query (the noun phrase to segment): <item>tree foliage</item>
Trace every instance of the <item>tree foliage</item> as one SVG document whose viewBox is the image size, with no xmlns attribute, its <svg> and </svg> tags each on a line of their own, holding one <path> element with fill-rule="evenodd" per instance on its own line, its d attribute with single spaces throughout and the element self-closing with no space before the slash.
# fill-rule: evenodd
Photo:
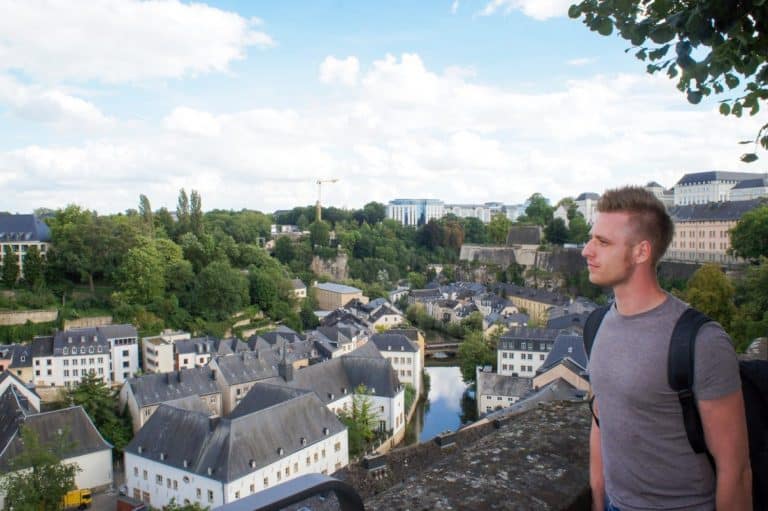
<svg viewBox="0 0 768 511">
<path fill-rule="evenodd" d="M 545 229 L 545 235 L 548 242 L 554 245 L 562 245 L 569 240 L 569 231 L 564 220 L 561 218 L 553 218 L 547 225 Z"/>
<path fill-rule="evenodd" d="M 720 96 L 720 114 L 741 117 L 746 110 L 751 115 L 758 114 L 760 103 L 768 98 L 768 65 L 766 61 L 768 42 L 768 11 L 764 0 L 753 0 L 729 2 L 721 0 L 698 0 L 694 2 L 677 0 L 584 0 L 568 9 L 571 18 L 581 18 L 586 26 L 602 35 L 610 35 L 614 29 L 633 46 L 626 51 L 634 50 L 636 58 L 648 63 L 646 69 L 651 74 L 663 71 L 671 78 L 678 78 L 677 88 L 686 94 L 689 103 L 698 104 L 705 96 Z M 768 150 L 768 123 L 758 131 L 755 143 Z M 743 161 L 754 161 L 758 157 L 752 152 L 742 156 Z"/>
<path fill-rule="evenodd" d="M 18 255 L 14 251 L 11 245 L 5 245 L 3 248 L 2 271 L 1 277 L 4 285 L 9 288 L 14 288 L 19 278 L 20 270 L 18 259 Z"/>
<path fill-rule="evenodd" d="M 476 367 L 489 365 L 494 366 L 496 365 L 495 353 L 491 346 L 484 338 L 482 332 L 471 332 L 459 345 L 458 355 L 462 377 L 465 382 L 470 383 L 475 381 L 476 375 Z"/>
<path fill-rule="evenodd" d="M 492 217 L 487 227 L 487 233 L 488 237 L 493 244 L 501 245 L 506 244 L 507 237 L 512 224 L 512 222 L 503 213 L 498 213 Z"/>
<path fill-rule="evenodd" d="M 684 296 L 685 300 L 692 306 L 703 312 L 711 318 L 719 322 L 727 331 L 730 327 L 731 321 L 736 309 L 734 303 L 735 288 L 718 265 L 706 264 L 696 270 L 689 281 Z"/>
<path fill-rule="evenodd" d="M 42 443 L 34 430 L 22 425 L 20 431 L 24 449 L 20 454 L 11 460 L 11 471 L 0 476 L 0 493 L 4 494 L 4 509 L 18 511 L 59 510 L 62 497 L 71 489 L 75 487 L 75 474 L 81 470 L 77 464 L 62 463 L 61 458 L 66 446 L 63 441 L 50 445 Z"/>
<path fill-rule="evenodd" d="M 762 257 L 768 257 L 768 205 L 763 205 L 746 213 L 740 218 L 735 227 L 731 229 L 730 233 L 732 252 L 738 256 L 747 259 L 756 260 Z"/>
<path fill-rule="evenodd" d="M 104 438 L 115 447 L 119 454 L 131 439 L 132 431 L 129 417 L 121 415 L 115 406 L 118 401 L 117 391 L 110 388 L 102 378 L 92 373 L 87 373 L 78 384 L 65 391 L 64 399 L 68 404 L 82 406 Z"/>
<path fill-rule="evenodd" d="M 45 270 L 45 263 L 37 246 L 32 244 L 24 256 L 24 279 L 31 288 L 38 290 L 45 286 L 45 282 L 44 274 Z"/>
<path fill-rule="evenodd" d="M 349 452 L 350 456 L 357 456 L 364 453 L 374 438 L 377 418 L 371 397 L 371 393 L 364 384 L 360 384 L 354 391 L 351 409 L 347 410 L 342 410 L 339 415 L 340 420 L 348 427 L 348 438 Z"/>
</svg>

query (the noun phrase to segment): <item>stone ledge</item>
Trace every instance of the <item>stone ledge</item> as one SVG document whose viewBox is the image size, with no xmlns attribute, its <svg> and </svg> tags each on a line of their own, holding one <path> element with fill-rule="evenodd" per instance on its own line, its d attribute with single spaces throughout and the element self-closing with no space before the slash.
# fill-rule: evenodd
<svg viewBox="0 0 768 511">
<path fill-rule="evenodd" d="M 588 466 L 588 440 L 591 417 L 586 403 L 556 402 L 543 404 L 523 414 L 477 425 L 457 432 L 455 445 L 442 449 L 433 442 L 394 451 L 387 455 L 387 470 L 371 474 L 361 465 L 351 466 L 335 475 L 353 485 L 365 500 L 367 510 L 415 510 L 487 509 L 576 511 L 589 509 Z"/>
</svg>

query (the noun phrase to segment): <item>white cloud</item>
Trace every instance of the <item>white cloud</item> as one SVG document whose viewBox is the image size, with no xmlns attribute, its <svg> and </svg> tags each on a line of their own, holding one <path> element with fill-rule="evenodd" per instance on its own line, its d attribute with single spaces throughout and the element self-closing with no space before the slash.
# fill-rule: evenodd
<svg viewBox="0 0 768 511">
<path fill-rule="evenodd" d="M 525 15 L 538 20 L 545 20 L 553 17 L 566 16 L 569 7 L 573 2 L 573 0 L 491 0 L 478 14 L 485 16 L 496 14 L 499 11 L 503 11 L 506 15 L 515 10 L 519 10 Z"/>
<path fill-rule="evenodd" d="M 451 5 L 451 13 L 455 15 L 458 10 L 459 6 L 459 0 L 453 0 L 452 4 Z"/>
<path fill-rule="evenodd" d="M 595 58 L 584 58 L 579 58 L 571 59 L 566 62 L 568 66 L 584 66 L 592 64 L 598 60 Z"/>
<path fill-rule="evenodd" d="M 338 59 L 333 56 L 329 56 L 324 59 L 320 66 L 320 81 L 327 84 L 338 83 L 348 86 L 352 86 L 357 83 L 359 68 L 359 62 L 356 57 L 350 56 L 344 59 Z"/>
<path fill-rule="evenodd" d="M 316 198 L 315 180 L 320 177 L 339 177 L 341 182 L 322 190 L 325 204 L 359 207 L 371 200 L 386 201 L 396 197 L 434 197 L 457 202 L 520 202 L 537 190 L 554 201 L 566 195 L 655 180 L 669 187 L 684 173 L 717 168 L 758 172 L 737 160 L 742 148 L 734 142 L 753 135 L 759 124 L 756 120 L 720 117 L 714 107 L 689 108 L 672 83 L 663 77 L 640 75 L 606 75 L 565 82 L 554 92 L 524 93 L 509 87 L 487 86 L 452 72 L 435 73 L 416 53 L 376 60 L 359 78 L 360 87 L 349 89 L 340 81 L 333 82 L 344 94 L 291 108 L 253 108 L 221 113 L 180 106 L 170 110 L 160 124 L 145 120 L 129 132 L 71 145 L 29 146 L 0 153 L 0 173 L 5 187 L 18 192 L 4 202 L 6 209 L 59 207 L 75 200 L 103 212 L 134 208 L 139 194 L 144 192 L 156 207 L 174 207 L 179 187 L 200 189 L 206 208 L 257 208 L 265 211 L 313 203 Z"/>
<path fill-rule="evenodd" d="M 49 81 L 57 80 L 119 82 L 159 78 L 175 78 L 215 71 L 225 71 L 231 62 L 243 58 L 248 46 L 268 47 L 275 43 L 270 36 L 257 28 L 262 23 L 257 18 L 247 20 L 238 15 L 198 3 L 184 4 L 177 0 L 90 0 L 77 5 L 61 0 L 0 0 L 0 12 L 13 14 L 0 17 L 0 71 L 15 69 L 37 79 Z"/>
<path fill-rule="evenodd" d="M 90 102 L 57 89 L 44 89 L 38 86 L 24 86 L 9 76 L 0 74 L 0 104 L 6 104 L 10 106 L 15 114 L 22 118 L 32 121 L 55 124 L 64 127 L 76 127 L 81 129 L 107 126 L 112 125 L 115 121 L 102 113 L 95 105 Z"/>
</svg>

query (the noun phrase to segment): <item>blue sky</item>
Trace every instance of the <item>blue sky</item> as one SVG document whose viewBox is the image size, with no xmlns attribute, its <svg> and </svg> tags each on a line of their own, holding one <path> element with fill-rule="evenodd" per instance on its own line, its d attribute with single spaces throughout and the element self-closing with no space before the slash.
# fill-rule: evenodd
<svg viewBox="0 0 768 511">
<path fill-rule="evenodd" d="M 148 195 L 154 207 L 174 208 L 179 188 L 200 190 L 204 208 L 276 210 L 315 202 L 317 178 L 338 178 L 340 182 L 323 188 L 323 203 L 339 207 L 359 207 L 370 201 L 423 197 L 454 203 L 521 202 L 537 190 L 552 200 L 628 183 L 657 181 L 670 188 L 684 173 L 715 169 L 761 172 L 763 168 L 739 163 L 739 140 L 751 138 L 765 117 L 737 120 L 720 116 L 713 101 L 692 108 L 667 78 L 647 75 L 619 37 L 600 37 L 566 15 L 569 0 L 344 1 L 340 0 L 184 3 L 176 1 L 95 0 L 81 3 L 0 0 L 0 45 L 0 185 L 7 192 L 0 210 L 19 212 L 74 203 L 106 214 L 136 207 L 140 193 Z"/>
</svg>

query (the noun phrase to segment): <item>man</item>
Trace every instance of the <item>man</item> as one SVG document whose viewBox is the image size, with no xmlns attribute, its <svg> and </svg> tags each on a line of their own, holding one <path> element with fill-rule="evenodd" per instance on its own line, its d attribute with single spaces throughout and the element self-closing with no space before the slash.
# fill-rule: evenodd
<svg viewBox="0 0 768 511">
<path fill-rule="evenodd" d="M 637 186 L 607 191 L 598 202 L 598 216 L 591 232 L 591 238 L 583 250 L 592 284 L 613 288 L 615 302 L 603 320 L 595 338 L 589 365 L 590 375 L 599 425 L 593 420 L 590 438 L 590 482 L 593 494 L 593 510 L 616 510 L 627 511 L 657 509 L 724 511 L 751 510 L 751 480 L 744 409 L 737 360 L 729 338 L 717 323 L 704 324 L 697 336 L 694 365 L 694 388 L 707 445 L 716 463 L 716 474 L 705 454 L 694 453 L 687 439 L 678 398 L 667 382 L 668 350 L 673 327 L 687 305 L 661 289 L 656 276 L 656 266 L 673 238 L 673 224 L 663 205 L 654 195 Z"/>
</svg>

